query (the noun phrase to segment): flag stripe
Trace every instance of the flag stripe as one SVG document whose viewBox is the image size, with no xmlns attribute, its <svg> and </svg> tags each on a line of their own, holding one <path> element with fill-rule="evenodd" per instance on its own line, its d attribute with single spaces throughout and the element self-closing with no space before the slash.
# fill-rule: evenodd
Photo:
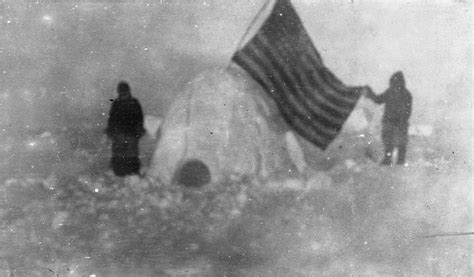
<svg viewBox="0 0 474 277">
<path fill-rule="evenodd" d="M 267 65 L 265 69 L 267 72 L 267 76 L 272 76 L 271 80 L 275 86 L 274 94 L 276 93 L 280 95 L 284 102 L 286 100 L 285 104 L 293 108 L 297 114 L 301 114 L 304 119 L 308 121 L 308 124 L 312 124 L 317 123 L 316 125 L 323 129 L 321 130 L 329 135 L 333 135 L 336 133 L 333 131 L 339 129 L 339 121 L 336 119 L 330 120 L 323 116 L 322 112 L 318 113 L 308 110 L 306 101 L 297 98 L 298 94 L 290 88 L 288 88 L 288 81 L 284 81 L 281 75 L 278 71 L 276 65 L 269 60 L 264 57 L 259 56 L 261 63 Z M 253 46 L 248 48 L 251 49 L 256 50 Z M 263 78 L 267 77 L 264 74 Z"/>
<path fill-rule="evenodd" d="M 309 91 L 308 96 L 312 101 L 324 103 L 327 107 L 338 113 L 342 117 L 351 112 L 350 107 L 343 106 L 339 106 L 330 99 L 326 98 L 322 95 L 324 90 L 323 86 L 319 84 L 315 85 L 311 83 L 307 76 L 302 72 L 301 68 L 298 67 L 293 69 L 295 75 L 299 80 L 299 81 L 306 90 L 309 88 L 313 87 L 315 88 L 314 92 Z"/>
<path fill-rule="evenodd" d="M 275 20 L 271 22 L 273 24 L 272 28 L 265 26 L 262 27 L 262 31 L 256 34 L 255 39 L 262 37 L 268 38 L 268 40 L 276 40 L 277 42 L 271 44 L 278 48 L 279 52 L 282 59 L 288 59 L 288 56 L 292 56 L 291 59 L 302 62 L 306 62 L 311 61 L 311 65 L 308 68 L 308 72 L 314 72 L 320 76 L 319 83 L 323 82 L 327 84 L 328 88 L 321 90 L 321 96 L 337 105 L 342 106 L 352 111 L 355 102 L 360 96 L 341 82 L 325 67 L 319 54 L 314 47 L 309 37 L 302 27 L 297 34 L 295 32 L 289 33 L 288 30 L 283 23 L 285 21 Z M 293 9 L 285 12 L 288 16 L 292 11 L 298 20 L 298 24 L 302 24 Z M 273 33 L 273 29 L 279 30 L 279 35 L 277 38 Z M 299 42 L 297 47 L 292 47 L 291 42 Z M 287 38 L 283 42 L 281 38 Z M 328 89 L 332 87 L 332 91 Z"/>
<path fill-rule="evenodd" d="M 291 115 L 291 112 L 290 112 L 279 105 L 280 112 L 285 120 L 291 127 L 295 129 L 297 133 L 303 137 L 317 146 L 322 148 L 326 147 L 328 142 L 328 138 L 324 138 L 317 132 L 309 128 L 297 118 Z M 241 61 L 243 68 L 247 70 L 250 74 L 255 73 L 250 65 L 248 68 L 244 61 Z M 262 79 L 257 78 L 256 80 L 262 87 L 267 88 L 267 87 Z M 240 56 L 237 59 L 238 61 L 244 57 Z"/>
<path fill-rule="evenodd" d="M 312 74 L 306 74 L 303 76 L 308 77 L 308 80 L 313 88 L 317 88 L 320 95 L 326 99 L 327 101 L 339 106 L 344 109 L 352 111 L 355 101 L 349 98 L 344 97 L 337 91 L 333 89 L 331 85 L 326 83 L 326 82 L 321 76 L 318 72 L 317 73 L 307 59 L 302 61 L 301 67 L 307 72 L 312 72 Z"/>
<path fill-rule="evenodd" d="M 250 45 L 244 52 L 247 56 L 256 61 L 255 66 L 259 69 L 255 71 L 260 75 L 258 77 L 269 84 L 272 95 L 277 98 L 279 103 L 289 109 L 296 116 L 301 120 L 306 122 L 309 125 L 319 125 L 322 129 L 321 131 L 330 136 L 334 135 L 339 125 L 324 118 L 315 113 L 314 114 L 308 113 L 308 110 L 304 108 L 304 104 L 296 99 L 296 95 L 288 88 L 285 82 L 280 79 L 282 79 L 272 59 L 267 59 L 263 53 L 258 50 L 254 45 Z"/>
<path fill-rule="evenodd" d="M 308 89 L 302 86 L 300 86 L 298 81 L 290 71 L 287 65 L 281 63 L 271 47 L 265 42 L 264 38 L 257 37 L 255 41 L 255 45 L 249 46 L 257 56 L 256 52 L 260 52 L 258 55 L 267 60 L 267 63 L 271 63 L 272 67 L 278 74 L 275 79 L 289 89 L 289 93 L 293 92 L 293 95 L 297 98 L 297 102 L 304 107 L 306 113 L 309 113 L 313 118 L 317 118 L 322 115 L 326 121 L 327 119 L 327 125 L 334 124 L 333 128 L 337 128 L 344 119 L 339 113 L 330 107 L 326 106 L 324 102 L 318 101 L 312 101 L 312 92 Z"/>
<path fill-rule="evenodd" d="M 343 114 L 350 113 L 352 109 L 352 106 L 346 107 L 338 106 L 336 102 L 324 97 L 321 93 L 330 88 L 326 87 L 324 90 L 319 83 L 311 86 L 303 81 L 301 77 L 307 75 L 297 71 L 302 66 L 291 66 L 282 62 L 283 58 L 271 47 L 271 45 L 264 36 L 257 35 L 255 38 L 255 43 L 256 47 L 269 52 L 268 56 L 270 59 L 275 60 L 278 64 L 277 68 L 281 68 L 284 72 L 282 74 L 287 77 L 288 81 L 295 93 L 302 92 L 304 95 L 303 102 L 309 102 L 318 109 L 322 109 L 330 118 L 335 118 L 337 121 L 344 120 L 344 116 L 340 116 Z M 317 89 L 315 94 L 313 87 Z"/>
<path fill-rule="evenodd" d="M 334 74 L 325 67 L 317 71 L 321 78 L 334 89 L 337 93 L 337 95 L 341 101 L 350 102 L 348 103 L 356 102 L 359 98 L 360 94 L 356 92 L 352 88 L 348 87 L 341 82 Z M 316 63 L 316 58 L 313 52 L 307 51 L 306 56 L 312 63 Z"/>
<path fill-rule="evenodd" d="M 277 105 L 284 118 L 290 126 L 296 130 L 300 135 L 317 146 L 323 148 L 325 148 L 328 142 L 331 138 L 317 132 L 311 128 L 307 128 L 306 124 L 301 122 L 301 120 L 293 114 L 293 110 L 285 105 Z M 263 79 L 259 77 L 259 67 L 251 57 L 247 57 L 244 53 L 240 55 L 234 56 L 234 60 L 252 76 L 254 76 L 255 80 L 267 91 L 270 92 L 274 90 L 272 85 L 268 83 Z M 279 104 L 278 98 L 276 101 Z"/>
<path fill-rule="evenodd" d="M 255 37 L 262 36 L 273 38 L 278 43 L 274 43 L 275 47 L 278 47 L 282 55 L 290 55 L 297 59 L 299 56 L 301 61 L 308 59 L 311 61 L 311 71 L 319 74 L 324 81 L 334 90 L 329 97 L 336 97 L 337 101 L 347 102 L 352 109 L 353 100 L 358 101 L 359 95 L 345 85 L 325 67 L 321 57 L 313 45 L 299 18 L 289 2 L 283 3 L 280 0 L 275 7 L 275 14 L 281 15 L 285 15 L 293 21 L 293 24 L 284 24 L 289 22 L 282 20 L 270 20 L 262 28 L 261 32 L 257 33 Z M 300 28 L 294 28 L 295 24 L 301 26 Z M 275 36 L 275 30 L 278 30 L 278 36 Z M 297 44 L 298 48 L 291 44 Z M 285 8 L 285 3 L 288 8 Z M 288 25 L 292 28 L 287 28 Z"/>
<path fill-rule="evenodd" d="M 325 67 L 322 59 L 305 30 L 296 12 L 288 0 L 277 0 L 271 13 L 257 33 L 243 48 L 234 53 L 232 60 L 249 73 L 275 101 L 284 119 L 300 135 L 320 148 L 325 149 L 338 133 L 360 97 L 359 91 L 342 83 L 334 74 Z"/>
</svg>

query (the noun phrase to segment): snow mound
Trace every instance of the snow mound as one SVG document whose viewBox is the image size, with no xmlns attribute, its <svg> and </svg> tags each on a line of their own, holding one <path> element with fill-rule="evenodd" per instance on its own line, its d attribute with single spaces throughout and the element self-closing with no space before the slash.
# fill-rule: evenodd
<svg viewBox="0 0 474 277">
<path fill-rule="evenodd" d="M 200 160 L 207 166 L 211 174 L 211 182 L 218 182 L 230 176 L 259 176 L 264 178 L 292 167 L 291 161 L 285 148 L 285 139 L 281 131 L 284 127 L 274 119 L 279 117 L 273 103 L 265 98 L 265 94 L 257 84 L 248 76 L 237 68 L 231 69 L 216 69 L 205 72 L 190 82 L 188 87 L 171 106 L 165 118 L 161 131 L 162 135 L 155 152 L 149 174 L 167 184 L 171 183 L 177 175 L 182 165 L 189 160 Z"/>
</svg>

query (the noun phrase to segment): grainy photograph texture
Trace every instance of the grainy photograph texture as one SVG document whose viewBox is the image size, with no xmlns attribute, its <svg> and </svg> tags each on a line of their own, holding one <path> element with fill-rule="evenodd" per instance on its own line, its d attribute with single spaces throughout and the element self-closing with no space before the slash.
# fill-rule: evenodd
<svg viewBox="0 0 474 277">
<path fill-rule="evenodd" d="M 0 277 L 41 276 L 61 277 L 152 276 L 474 276 L 474 232 L 472 66 L 472 5 L 470 1 L 383 0 L 127 0 L 93 1 L 0 0 Z"/>
</svg>

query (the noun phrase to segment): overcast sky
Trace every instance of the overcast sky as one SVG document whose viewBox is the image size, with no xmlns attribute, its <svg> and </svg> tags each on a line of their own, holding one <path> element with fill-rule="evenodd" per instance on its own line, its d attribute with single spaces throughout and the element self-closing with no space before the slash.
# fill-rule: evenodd
<svg viewBox="0 0 474 277">
<path fill-rule="evenodd" d="M 215 65 L 227 65 L 248 25 L 265 1 L 261 0 L 227 1 L 223 0 L 103 1 L 68 1 L 64 3 L 53 3 L 58 1 L 28 1 L 4 0 L 0 5 L 0 38 L 1 124 L 35 125 L 47 123 L 64 123 L 65 118 L 91 117 L 103 122 L 110 105 L 109 99 L 115 96 L 115 87 L 118 81 L 124 79 L 130 81 L 134 93 L 143 103 L 146 113 L 164 115 L 166 108 L 173 99 L 198 72 Z M 461 118 L 471 114 L 472 80 L 472 5 L 466 1 L 329 1 L 294 0 L 292 1 L 316 47 L 320 52 L 326 65 L 348 85 L 370 84 L 378 93 L 387 87 L 389 77 L 394 71 L 401 70 L 405 73 L 408 87 L 414 95 L 415 107 L 413 122 L 431 122 L 444 113 L 439 107 L 456 107 L 456 111 L 463 111 Z"/>
</svg>

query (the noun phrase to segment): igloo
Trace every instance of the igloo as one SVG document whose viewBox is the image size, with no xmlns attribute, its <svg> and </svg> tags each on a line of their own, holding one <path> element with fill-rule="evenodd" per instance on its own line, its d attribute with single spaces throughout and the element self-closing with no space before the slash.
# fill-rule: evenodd
<svg viewBox="0 0 474 277">
<path fill-rule="evenodd" d="M 214 69 L 201 74 L 191 82 L 182 94 L 178 96 L 167 112 L 161 130 L 161 137 L 156 147 L 149 172 L 150 176 L 158 179 L 167 185 L 189 177 L 195 179 L 183 181 L 187 184 L 199 186 L 205 183 L 215 182 L 227 177 L 234 178 L 239 178 L 243 176 L 265 178 L 278 174 L 296 169 L 287 149 L 285 134 L 289 132 L 275 105 L 258 84 L 242 70 L 235 65 L 224 69 Z"/>
</svg>

